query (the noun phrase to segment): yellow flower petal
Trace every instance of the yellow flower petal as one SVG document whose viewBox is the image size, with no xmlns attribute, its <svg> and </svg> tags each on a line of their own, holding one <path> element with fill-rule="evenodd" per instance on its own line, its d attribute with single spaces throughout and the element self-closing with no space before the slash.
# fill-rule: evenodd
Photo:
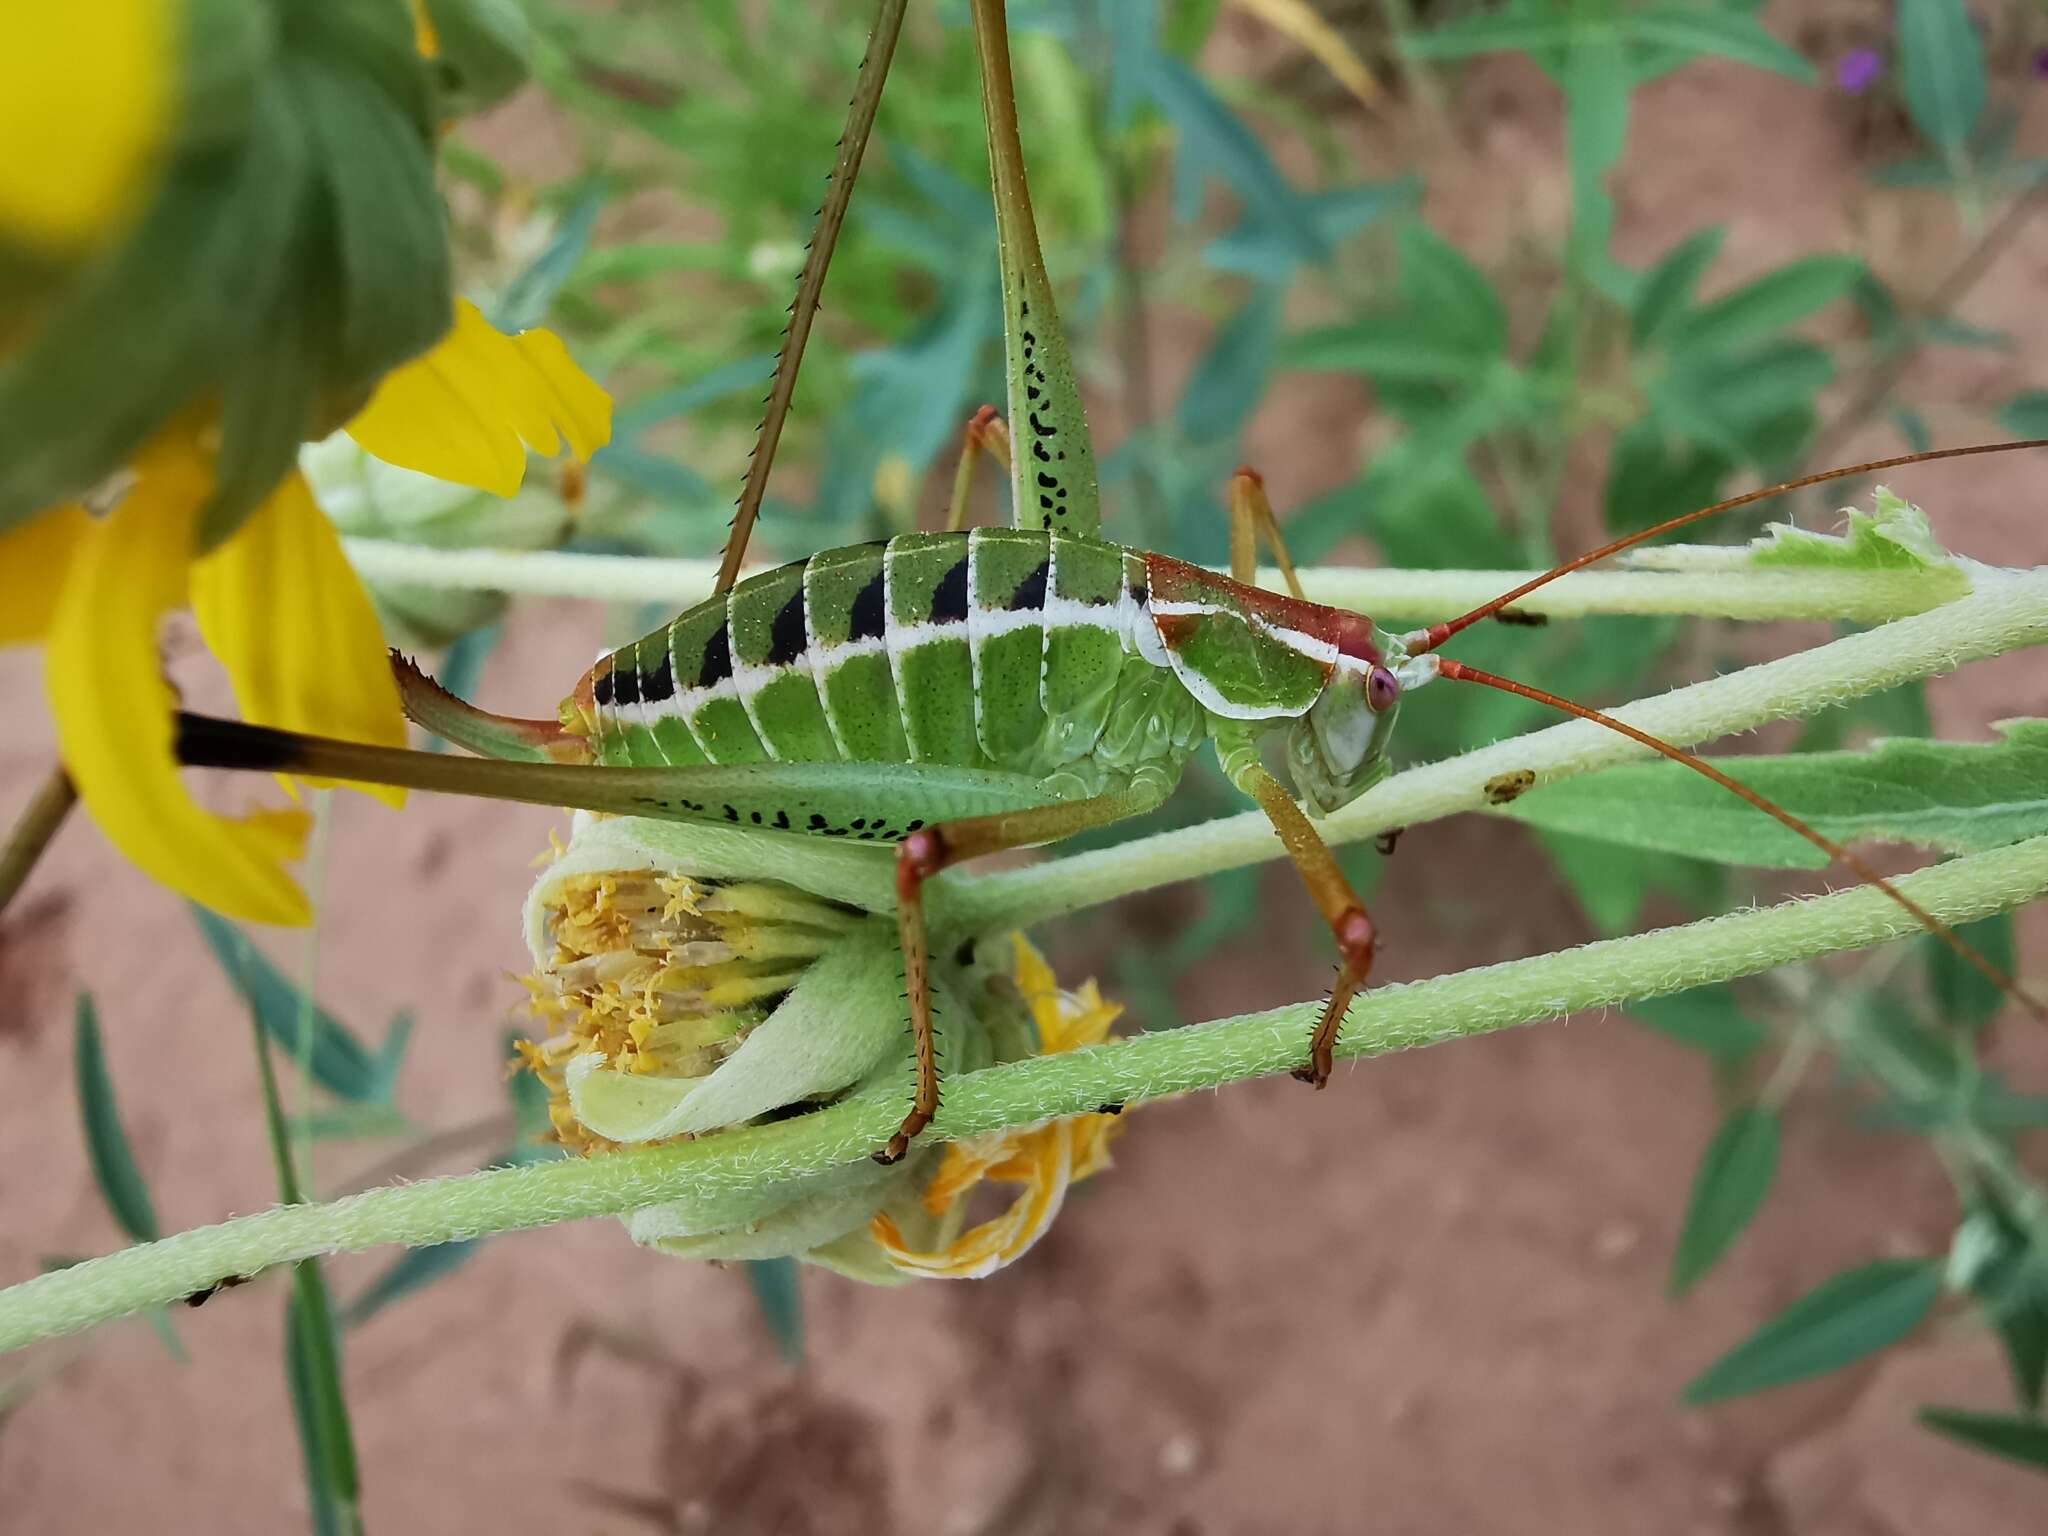
<svg viewBox="0 0 2048 1536">
<path fill-rule="evenodd" d="M 411 8 L 415 30 L 415 48 L 424 58 L 435 58 L 438 53 L 438 37 L 427 8 L 426 0 L 411 0 Z"/>
<path fill-rule="evenodd" d="M 90 530 L 90 519 L 84 508 L 73 503 L 43 512 L 0 537 L 0 646 L 41 639 L 49 624 L 75 551 Z"/>
<path fill-rule="evenodd" d="M 208 646 L 229 674 L 244 717 L 255 723 L 378 745 L 405 746 L 406 728 L 382 633 L 373 606 L 304 478 L 295 469 L 221 546 L 191 567 L 191 602 Z M 395 806 L 403 804 L 403 791 L 353 785 Z"/>
<path fill-rule="evenodd" d="M 947 1145 L 945 1158 L 921 1195 L 924 1211 L 942 1217 L 984 1180 L 1023 1185 L 1023 1193 L 999 1216 L 973 1227 L 935 1251 L 913 1249 L 886 1211 L 873 1216 L 868 1232 L 891 1266 L 903 1273 L 933 1278 L 980 1279 L 1015 1261 L 1047 1231 L 1060 1210 L 1068 1186 L 1108 1166 L 1107 1146 L 1119 1123 L 1114 1115 L 1087 1113 L 1026 1130 L 970 1138 Z M 1092 980 L 1077 993 L 1064 992 L 1043 956 L 1020 933 L 1012 935 L 1013 978 L 1034 1014 L 1044 1055 L 1100 1043 L 1121 1009 L 1102 1000 Z"/>
<path fill-rule="evenodd" d="M 305 818 L 272 811 L 248 823 L 207 813 L 185 793 L 172 752 L 174 697 L 160 670 L 157 648 L 158 621 L 183 601 L 197 513 L 212 492 L 210 465 L 189 438 L 160 440 L 137 460 L 138 483 L 108 517 L 94 521 L 80 541 L 47 633 L 46 680 L 62 756 L 94 821 L 129 860 L 160 881 L 227 915 L 251 921 L 303 924 L 311 916 L 305 897 L 281 863 L 302 840 Z"/>
<path fill-rule="evenodd" d="M 363 448 L 386 461 L 443 479 L 510 497 L 523 481 L 528 449 L 548 456 L 560 451 L 564 437 L 578 459 L 586 459 L 611 437 L 611 399 L 578 368 L 559 339 L 543 329 L 508 337 L 491 326 L 472 303 L 458 299 L 452 330 L 434 348 L 388 375 L 347 430 Z"/>
<path fill-rule="evenodd" d="M 1048 1230 L 1057 1215 L 1072 1176 L 1073 1142 L 1071 1123 L 1063 1121 L 1010 1138 L 1009 1158 L 988 1176 L 1007 1182 L 1022 1182 L 1027 1188 L 1001 1215 L 968 1230 L 938 1252 L 927 1253 L 908 1248 L 892 1218 L 880 1212 L 871 1220 L 871 1233 L 894 1267 L 904 1272 L 936 1278 L 969 1279 L 986 1277 L 1020 1257 Z M 948 1146 L 949 1162 L 957 1147 Z"/>
<path fill-rule="evenodd" d="M 178 60 L 178 11 L 175 0 L 76 0 L 8 6 L 4 47 L 0 49 L 0 234 L 54 253 L 69 252 L 98 238 L 136 208 L 167 129 Z"/>
<path fill-rule="evenodd" d="M 1031 1011 L 1038 1030 L 1041 1054 L 1052 1054 L 1101 1043 L 1122 1011 L 1122 1006 L 1103 1001 L 1092 979 L 1077 994 L 1063 993 L 1049 964 L 1019 931 L 1012 934 L 1014 978 Z"/>
</svg>

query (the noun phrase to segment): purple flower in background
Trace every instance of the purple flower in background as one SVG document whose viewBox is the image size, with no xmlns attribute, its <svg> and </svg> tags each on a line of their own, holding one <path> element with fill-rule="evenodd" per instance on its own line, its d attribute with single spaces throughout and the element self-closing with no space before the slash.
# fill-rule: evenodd
<svg viewBox="0 0 2048 1536">
<path fill-rule="evenodd" d="M 2036 51 L 2033 57 L 2032 64 L 2033 72 L 2037 77 L 2048 78 L 2048 47 Z"/>
<path fill-rule="evenodd" d="M 1855 49 L 1844 55 L 1838 63 L 1836 77 L 1839 88 L 1850 94 L 1860 94 L 1878 81 L 1884 73 L 1884 62 L 1878 53 L 1871 49 Z"/>
</svg>

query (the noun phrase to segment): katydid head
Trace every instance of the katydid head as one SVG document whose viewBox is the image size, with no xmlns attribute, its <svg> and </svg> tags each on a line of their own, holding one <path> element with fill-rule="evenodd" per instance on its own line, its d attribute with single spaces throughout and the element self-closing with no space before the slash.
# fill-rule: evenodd
<svg viewBox="0 0 2048 1536">
<path fill-rule="evenodd" d="M 1433 676 L 1436 668 L 1409 660 L 1399 638 L 1379 630 L 1364 616 L 1335 609 L 1326 632 L 1337 653 L 1327 681 L 1310 707 L 1294 719 L 1288 734 L 1288 761 L 1296 789 L 1316 815 L 1327 815 L 1354 800 L 1385 775 L 1389 768 L 1387 750 L 1405 688 Z"/>
</svg>

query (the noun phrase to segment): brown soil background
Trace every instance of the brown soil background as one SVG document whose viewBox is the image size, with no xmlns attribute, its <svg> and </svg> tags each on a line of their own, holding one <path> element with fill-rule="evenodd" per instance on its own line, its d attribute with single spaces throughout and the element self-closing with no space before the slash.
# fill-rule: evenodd
<svg viewBox="0 0 2048 1536">
<path fill-rule="evenodd" d="M 1847 1127 L 1817 1087 L 1795 1103 L 1778 1187 L 1757 1227 L 1691 1300 L 1667 1304 L 1662 1283 L 1693 1165 L 1717 1114 L 1708 1073 L 1677 1048 L 1620 1019 L 1586 1018 L 1346 1069 L 1326 1095 L 1264 1082 L 1134 1113 L 1116 1160 L 1026 1261 L 988 1283 L 874 1292 L 808 1273 L 809 1369 L 780 1368 L 739 1275 L 636 1251 L 609 1221 L 494 1240 L 460 1275 L 351 1334 L 347 1367 L 371 1531 L 1086 1533 L 1663 1531 L 1851 1536 L 2039 1531 L 2048 1505 L 2039 1479 L 1952 1448 L 1912 1426 L 1918 1402 L 2003 1407 L 2007 1384 L 1991 1343 L 1973 1330 L 1924 1336 L 1874 1366 L 1704 1413 L 1677 1404 L 1679 1385 L 1757 1322 L 1834 1268 L 1878 1253 L 1936 1251 L 1953 1220 L 1949 1189 L 1924 1147 Z M 80 818 L 0 927 L 0 1281 L 27 1277 L 47 1254 L 101 1252 L 117 1242 L 84 1163 L 69 1072 L 71 994 L 88 984 L 98 998 L 123 1108 L 167 1230 L 263 1207 L 271 1193 L 244 1022 L 179 902 L 121 865 Z M 30 1355 L 38 1386 L 0 1425 L 0 1532 L 303 1530 L 305 1502 L 278 1351 L 283 1287 L 265 1280 L 176 1318 L 192 1362 L 178 1367 L 138 1322 Z M 502 1106 L 495 1042 L 518 997 L 515 901 L 556 816 L 421 798 L 402 817 L 342 796 L 325 887 L 318 970 L 322 1000 L 365 1031 L 410 1006 L 421 1021 L 401 1101 L 423 1125 L 461 1125 Z M 1705 222 L 1732 224 L 1716 286 L 1810 250 L 1859 249 L 1906 291 L 1925 291 L 1965 243 L 1944 204 L 1862 183 L 1870 128 L 1852 103 L 1742 68 L 1698 64 L 1640 94 L 1618 191 L 1619 255 L 1638 264 Z M 1533 70 L 1509 63 L 1469 71 L 1445 121 L 1359 131 L 1361 166 L 1421 170 L 1435 223 L 1494 264 L 1562 224 L 1558 102 Z M 1377 895 L 1392 980 L 1540 951 L 1584 936 L 1577 909 L 1514 827 L 1481 821 L 1424 828 L 1403 845 Z M 2027 231 L 1961 311 L 2019 335 L 2016 354 L 1934 353 L 1910 377 L 1914 397 L 1991 401 L 2048 375 L 2048 224 Z M 2018 458 L 1895 477 L 1970 555 L 2019 564 L 2044 558 L 2038 462 Z M 1365 399 L 1298 377 L 1276 389 L 1253 445 L 1283 507 L 1343 481 L 1371 435 Z M 1271 925 L 1186 978 L 1179 1000 L 1202 1018 L 1311 993 L 1328 964 L 1298 894 L 1270 873 Z M 485 704 L 527 710 L 598 644 L 594 610 L 546 603 L 522 608 L 484 678 Z M 0 808 L 20 805 L 50 756 L 34 660 L 0 657 Z M 1937 718 L 1950 736 L 2043 706 L 2039 657 L 2014 656 L 1937 689 Z M 1862 9 L 1774 6 L 1774 25 L 1829 68 Z M 2048 1085 L 2048 1048 L 2011 1026 L 2003 1053 L 2023 1085 Z M 347 1186 L 384 1149 L 322 1148 L 322 1187 Z M 1201 341 L 1165 327 L 1157 340 L 1170 379 Z M 334 1263 L 345 1296 L 389 1255 Z M 2035 910 L 2022 929 L 2037 974 L 2048 925 Z M 1234 20 L 1219 46 L 1272 53 Z M 1067 975 L 1103 957 L 1067 946 Z"/>
</svg>

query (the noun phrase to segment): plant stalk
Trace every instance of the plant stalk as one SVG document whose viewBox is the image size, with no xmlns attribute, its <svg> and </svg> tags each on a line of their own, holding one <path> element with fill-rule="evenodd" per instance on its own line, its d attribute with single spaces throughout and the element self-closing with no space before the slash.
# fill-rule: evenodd
<svg viewBox="0 0 2048 1536">
<path fill-rule="evenodd" d="M 1573 573 L 1514 605 L 1520 611 L 1561 619 L 1594 615 L 1681 615 L 1757 621 L 1809 619 L 1875 623 L 1927 610 L 1958 594 L 1964 584 L 1948 573 L 1796 571 L 1748 569 L 1711 571 L 1613 570 Z M 348 538 L 343 541 L 353 564 L 369 582 L 629 603 L 661 603 L 679 609 L 710 596 L 719 565 L 705 560 L 481 549 L 436 549 L 380 539 Z M 1455 617 L 1539 575 L 1538 571 L 1406 570 L 1327 567 L 1299 572 L 1310 599 L 1387 619 L 1431 621 Z M 1259 583 L 1277 590 L 1283 583 L 1277 568 L 1262 568 Z"/>
<path fill-rule="evenodd" d="M 755 1187 L 857 1161 L 883 1142 L 901 1117 L 896 1095 L 872 1092 L 816 1113 L 674 1145 L 388 1187 L 321 1205 L 283 1207 L 182 1233 L 32 1279 L 0 1293 L 0 1352 L 172 1302 L 225 1278 L 321 1255 L 397 1243 L 415 1246 L 628 1211 L 692 1193 Z M 1911 918 L 1874 888 L 1860 888 L 1366 993 L 1352 1006 L 1337 1053 L 1345 1057 L 1371 1056 L 1670 993 L 1920 932 Z M 1133 1104 L 1286 1070 L 1298 1063 L 1321 1004 L 1312 1001 L 963 1075 L 951 1082 L 933 1135 L 955 1138 L 1118 1104 Z M 1899 885 L 1945 922 L 1962 924 L 2048 893 L 2048 836 L 1948 862 L 1901 878 Z"/>
</svg>

